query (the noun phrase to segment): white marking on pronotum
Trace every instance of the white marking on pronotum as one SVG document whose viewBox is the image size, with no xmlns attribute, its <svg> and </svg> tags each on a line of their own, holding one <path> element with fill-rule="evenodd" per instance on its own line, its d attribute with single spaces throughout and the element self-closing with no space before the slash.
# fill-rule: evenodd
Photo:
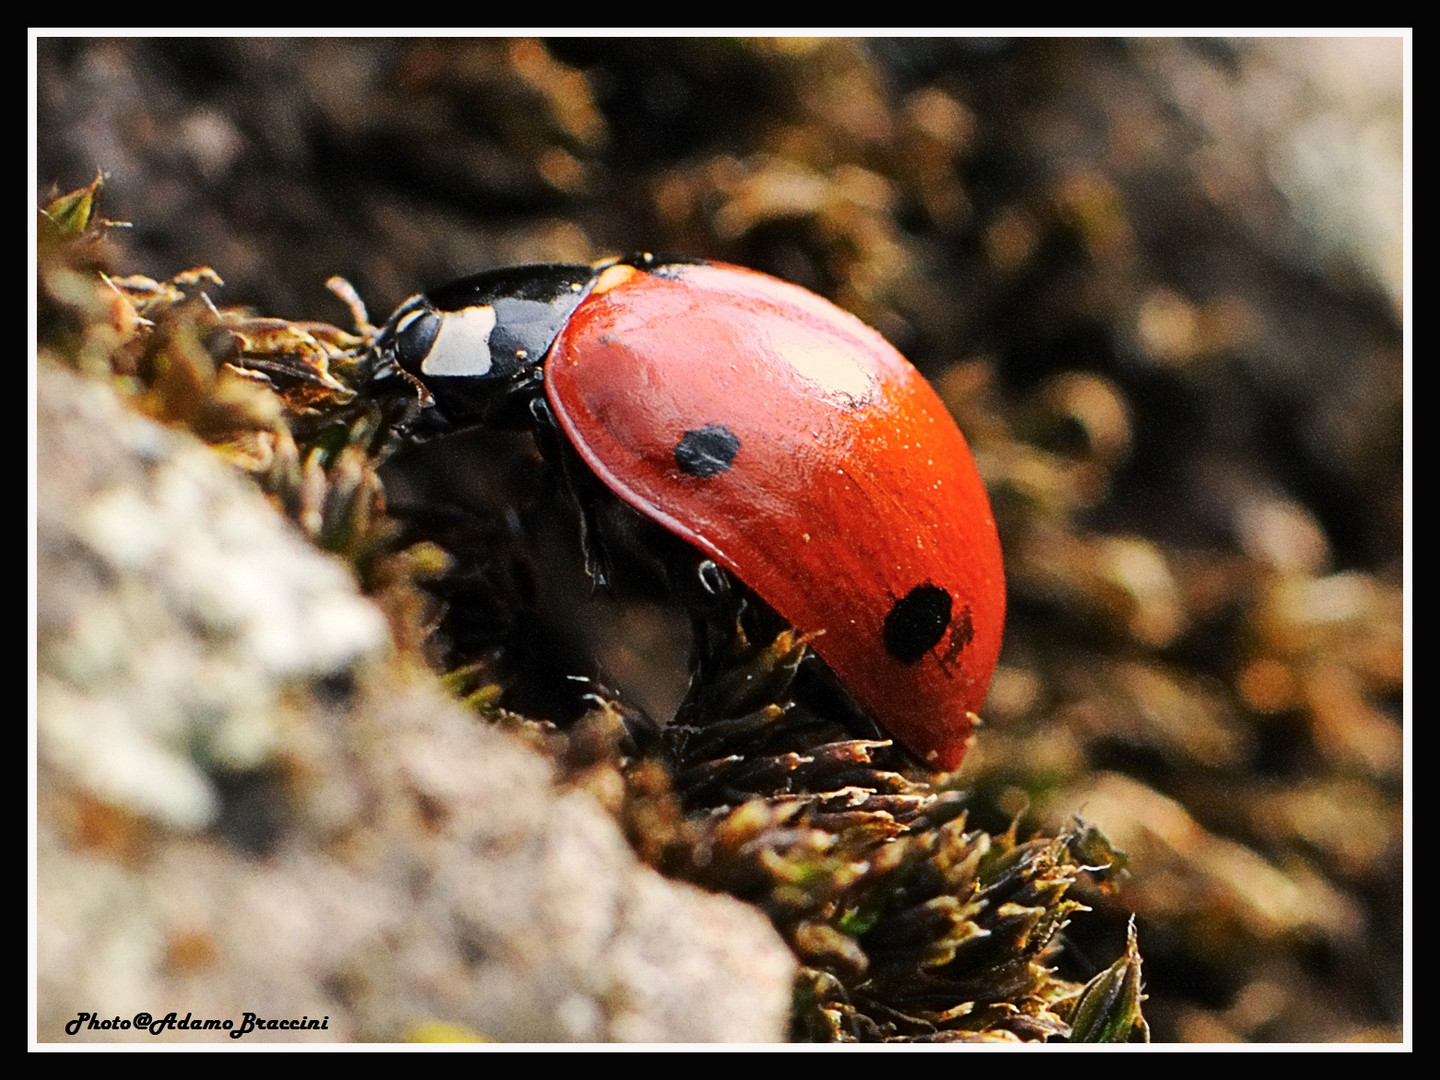
<svg viewBox="0 0 1440 1080">
<path fill-rule="evenodd" d="M 421 366 L 422 374 L 433 376 L 483 376 L 491 370 L 493 363 L 490 346 L 490 336 L 496 325 L 496 314 L 493 306 L 482 305 L 443 314 L 437 335 Z"/>
</svg>

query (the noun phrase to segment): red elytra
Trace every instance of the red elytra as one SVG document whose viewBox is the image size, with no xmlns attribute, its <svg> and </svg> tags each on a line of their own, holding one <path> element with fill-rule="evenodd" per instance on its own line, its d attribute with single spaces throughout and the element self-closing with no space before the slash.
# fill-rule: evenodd
<svg viewBox="0 0 1440 1080">
<path fill-rule="evenodd" d="M 929 383 L 877 331 L 805 289 L 735 266 L 681 263 L 654 272 L 620 263 L 603 270 L 557 336 L 545 362 L 544 389 L 562 429 L 591 470 L 622 500 L 695 545 L 738 577 L 802 633 L 856 699 L 894 738 L 935 768 L 958 768 L 998 659 L 1005 609 L 1002 555 L 988 497 L 965 439 Z"/>
</svg>

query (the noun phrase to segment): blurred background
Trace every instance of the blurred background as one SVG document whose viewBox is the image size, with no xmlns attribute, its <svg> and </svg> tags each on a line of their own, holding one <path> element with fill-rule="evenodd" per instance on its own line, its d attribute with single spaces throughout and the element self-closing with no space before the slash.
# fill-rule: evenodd
<svg viewBox="0 0 1440 1080">
<path fill-rule="evenodd" d="M 642 251 L 717 259 L 762 269 L 826 295 L 880 329 L 935 382 L 970 440 L 992 492 L 1010 577 L 1008 636 L 976 748 L 963 767 L 978 825 L 1054 831 L 1083 816 L 1129 853 L 1130 879 L 1070 927 L 1066 962 L 1087 976 L 1121 952 L 1128 913 L 1136 913 L 1154 1038 L 1183 1041 L 1400 1040 L 1404 906 L 1402 201 L 1403 63 L 1402 39 L 1111 40 L 1101 39 L 45 39 L 38 41 L 38 202 L 107 174 L 101 213 L 126 222 L 123 271 L 161 278 L 203 263 L 225 278 L 221 300 L 282 318 L 347 320 L 323 282 L 337 272 L 355 284 L 377 320 L 414 291 L 484 267 Z M 606 614 L 636 624 L 627 636 L 601 635 L 601 667 L 657 709 L 675 693 L 674 618 L 647 608 Z"/>
</svg>

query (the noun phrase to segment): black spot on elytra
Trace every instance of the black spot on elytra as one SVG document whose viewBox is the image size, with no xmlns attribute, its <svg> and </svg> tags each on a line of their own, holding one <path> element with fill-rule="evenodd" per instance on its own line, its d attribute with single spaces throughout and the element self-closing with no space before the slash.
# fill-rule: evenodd
<svg viewBox="0 0 1440 1080">
<path fill-rule="evenodd" d="M 698 429 L 686 431 L 674 449 L 674 458 L 679 468 L 687 474 L 700 478 L 708 478 L 729 470 L 740 447 L 740 440 L 725 426 L 718 424 L 710 424 Z"/>
<path fill-rule="evenodd" d="M 903 663 L 916 662 L 943 639 L 951 620 L 952 598 L 945 589 L 927 582 L 911 589 L 906 595 L 895 602 L 885 618 L 882 633 L 884 646 L 891 656 Z"/>
</svg>

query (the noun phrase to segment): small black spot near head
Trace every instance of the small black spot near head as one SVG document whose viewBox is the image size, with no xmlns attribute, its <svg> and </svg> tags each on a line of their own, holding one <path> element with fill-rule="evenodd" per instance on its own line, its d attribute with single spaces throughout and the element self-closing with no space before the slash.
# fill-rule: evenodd
<svg viewBox="0 0 1440 1080">
<path fill-rule="evenodd" d="M 700 478 L 708 478 L 729 470 L 740 447 L 740 440 L 725 426 L 718 424 L 709 424 L 699 429 L 686 431 L 674 450 L 675 462 L 684 473 Z"/>
<path fill-rule="evenodd" d="M 950 623 L 953 599 L 945 589 L 927 582 L 913 588 L 902 598 L 896 601 L 885 618 L 883 628 L 883 643 L 888 653 L 903 664 L 917 661 L 942 640 Z"/>
</svg>

